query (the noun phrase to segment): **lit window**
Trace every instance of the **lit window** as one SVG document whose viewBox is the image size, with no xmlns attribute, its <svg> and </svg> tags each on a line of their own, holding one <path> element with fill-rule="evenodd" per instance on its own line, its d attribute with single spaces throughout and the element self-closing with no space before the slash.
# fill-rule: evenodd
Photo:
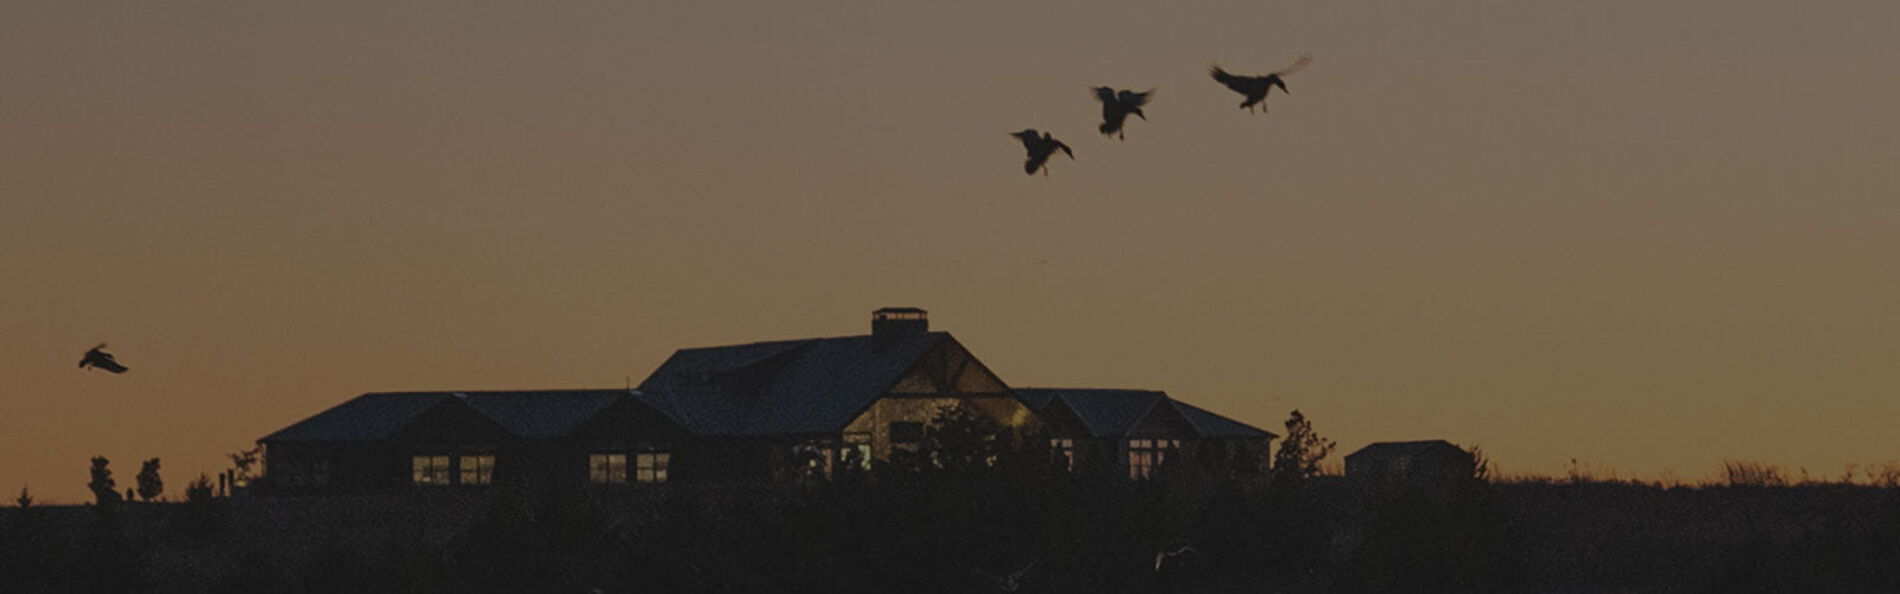
<svg viewBox="0 0 1900 594">
<path fill-rule="evenodd" d="M 840 451 L 840 468 L 845 469 L 869 470 L 871 466 L 873 435 L 868 432 L 853 432 L 844 434 L 844 446 Z"/>
<path fill-rule="evenodd" d="M 459 457 L 459 483 L 466 485 L 487 485 L 492 483 L 492 476 L 495 459 L 493 455 L 482 454 L 484 455 L 463 455 Z"/>
<path fill-rule="evenodd" d="M 1075 467 L 1075 440 L 1068 438 L 1050 439 L 1053 459 L 1062 464 L 1066 470 L 1073 471 Z"/>
<path fill-rule="evenodd" d="M 1130 439 L 1128 443 L 1129 476 L 1133 479 L 1146 479 L 1151 477 L 1154 471 L 1164 463 L 1170 450 L 1179 450 L 1182 444 L 1180 439 Z"/>
<path fill-rule="evenodd" d="M 590 454 L 589 459 L 589 478 L 592 483 L 601 484 L 618 484 L 627 482 L 627 456 L 623 454 Z"/>
<path fill-rule="evenodd" d="M 662 483 L 667 482 L 670 459 L 670 453 L 658 452 L 660 453 L 640 453 L 635 455 L 636 469 L 636 481 L 643 483 Z"/>
<path fill-rule="evenodd" d="M 451 457 L 447 455 L 419 455 L 412 457 L 412 484 L 419 486 L 445 486 L 451 484 Z"/>
<path fill-rule="evenodd" d="M 827 479 L 831 477 L 833 457 L 837 449 L 822 440 L 812 440 L 792 446 L 790 460 L 793 472 L 799 473 L 797 478 L 808 479 Z"/>
</svg>

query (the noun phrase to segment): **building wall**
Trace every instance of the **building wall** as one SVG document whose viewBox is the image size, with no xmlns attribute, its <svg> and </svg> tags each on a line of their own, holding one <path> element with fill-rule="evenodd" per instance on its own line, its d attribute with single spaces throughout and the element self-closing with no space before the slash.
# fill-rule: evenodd
<svg viewBox="0 0 1900 594">
<path fill-rule="evenodd" d="M 1013 397 L 999 396 L 959 397 L 929 397 L 888 395 L 879 400 L 845 428 L 842 438 L 847 445 L 857 443 L 856 439 L 864 439 L 870 446 L 872 460 L 888 460 L 892 451 L 903 445 L 893 440 L 892 423 L 916 423 L 927 425 L 943 411 L 961 404 L 967 405 L 1009 429 L 1021 431 L 1032 428 L 1038 423 L 1034 414 Z"/>
</svg>

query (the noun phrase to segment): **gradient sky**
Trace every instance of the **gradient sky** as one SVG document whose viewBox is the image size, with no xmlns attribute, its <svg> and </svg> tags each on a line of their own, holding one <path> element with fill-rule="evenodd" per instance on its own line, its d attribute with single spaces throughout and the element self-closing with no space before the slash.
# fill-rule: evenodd
<svg viewBox="0 0 1900 594">
<path fill-rule="evenodd" d="M 1724 458 L 1758 459 L 1838 476 L 1844 463 L 1900 459 L 1900 145 L 1899 2 L 1803 3 L 1722 0 L 1691 2 L 1134 2 L 587 3 L 480 9 L 461 3 L 4 3 L 0 20 L 0 494 L 29 485 L 42 501 L 84 501 L 87 457 L 106 454 L 126 486 L 143 458 L 162 457 L 170 493 L 263 435 L 365 391 L 609 387 L 641 379 L 676 347 L 864 333 L 877 306 L 922 306 L 1012 385 L 1154 388 L 1272 430 L 1297 406 L 1346 452 L 1372 441 L 1440 438 L 1483 446 L 1507 472 L 1559 472 L 1570 458 L 1643 476 L 1707 477 Z M 1317 59 L 1261 117 L 1235 109 L 1240 98 L 1206 78 L 1210 62 L 1237 72 L 1270 72 L 1309 50 Z M 1159 90 L 1122 143 L 1098 135 L 1090 85 Z M 1044 177 L 1021 174 L 1022 148 L 1006 131 L 1047 128 L 1076 148 Z M 75 369 L 79 354 L 104 340 L 133 371 L 121 377 Z"/>
</svg>

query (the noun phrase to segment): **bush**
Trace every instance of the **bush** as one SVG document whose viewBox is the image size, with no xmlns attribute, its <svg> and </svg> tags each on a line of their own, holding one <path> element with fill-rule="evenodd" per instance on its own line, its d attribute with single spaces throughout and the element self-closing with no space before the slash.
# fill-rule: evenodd
<svg viewBox="0 0 1900 594">
<path fill-rule="evenodd" d="M 140 471 L 136 477 L 137 485 L 137 494 L 141 500 L 149 502 L 161 495 L 164 487 L 163 482 L 159 474 L 160 462 L 159 458 L 153 458 L 143 462 Z"/>
</svg>

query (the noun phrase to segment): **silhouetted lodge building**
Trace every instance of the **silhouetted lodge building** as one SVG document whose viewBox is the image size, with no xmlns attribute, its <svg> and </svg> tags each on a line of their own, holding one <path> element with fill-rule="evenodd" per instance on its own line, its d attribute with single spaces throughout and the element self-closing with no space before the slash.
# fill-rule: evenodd
<svg viewBox="0 0 1900 594">
<path fill-rule="evenodd" d="M 1173 399 L 1161 391 L 1121 389 L 1017 388 L 1018 395 L 1035 410 L 1048 426 L 1053 446 L 1073 469 L 1110 469 L 1134 479 L 1149 478 L 1164 465 L 1177 462 L 1192 463 L 1236 469 L 1246 467 L 1263 468 L 1273 434 Z"/>
<path fill-rule="evenodd" d="M 1378 501 L 1403 496 L 1421 496 L 1440 500 L 1451 495 L 1472 480 L 1476 467 L 1475 455 L 1445 440 L 1374 443 L 1345 456 L 1347 482 L 1355 491 Z"/>
<path fill-rule="evenodd" d="M 1022 435 L 1046 436 L 1076 467 L 1098 467 L 1144 479 L 1170 457 L 1209 451 L 1208 460 L 1262 460 L 1271 434 L 1147 390 L 1013 390 L 947 332 L 931 332 L 923 309 L 890 307 L 873 313 L 872 334 L 677 350 L 635 389 L 387 393 L 365 394 L 264 437 L 267 490 L 283 492 L 343 492 L 500 484 L 613 486 L 676 481 L 778 481 L 828 477 L 870 467 L 900 450 L 917 448 L 937 411 L 961 404 Z"/>
</svg>

